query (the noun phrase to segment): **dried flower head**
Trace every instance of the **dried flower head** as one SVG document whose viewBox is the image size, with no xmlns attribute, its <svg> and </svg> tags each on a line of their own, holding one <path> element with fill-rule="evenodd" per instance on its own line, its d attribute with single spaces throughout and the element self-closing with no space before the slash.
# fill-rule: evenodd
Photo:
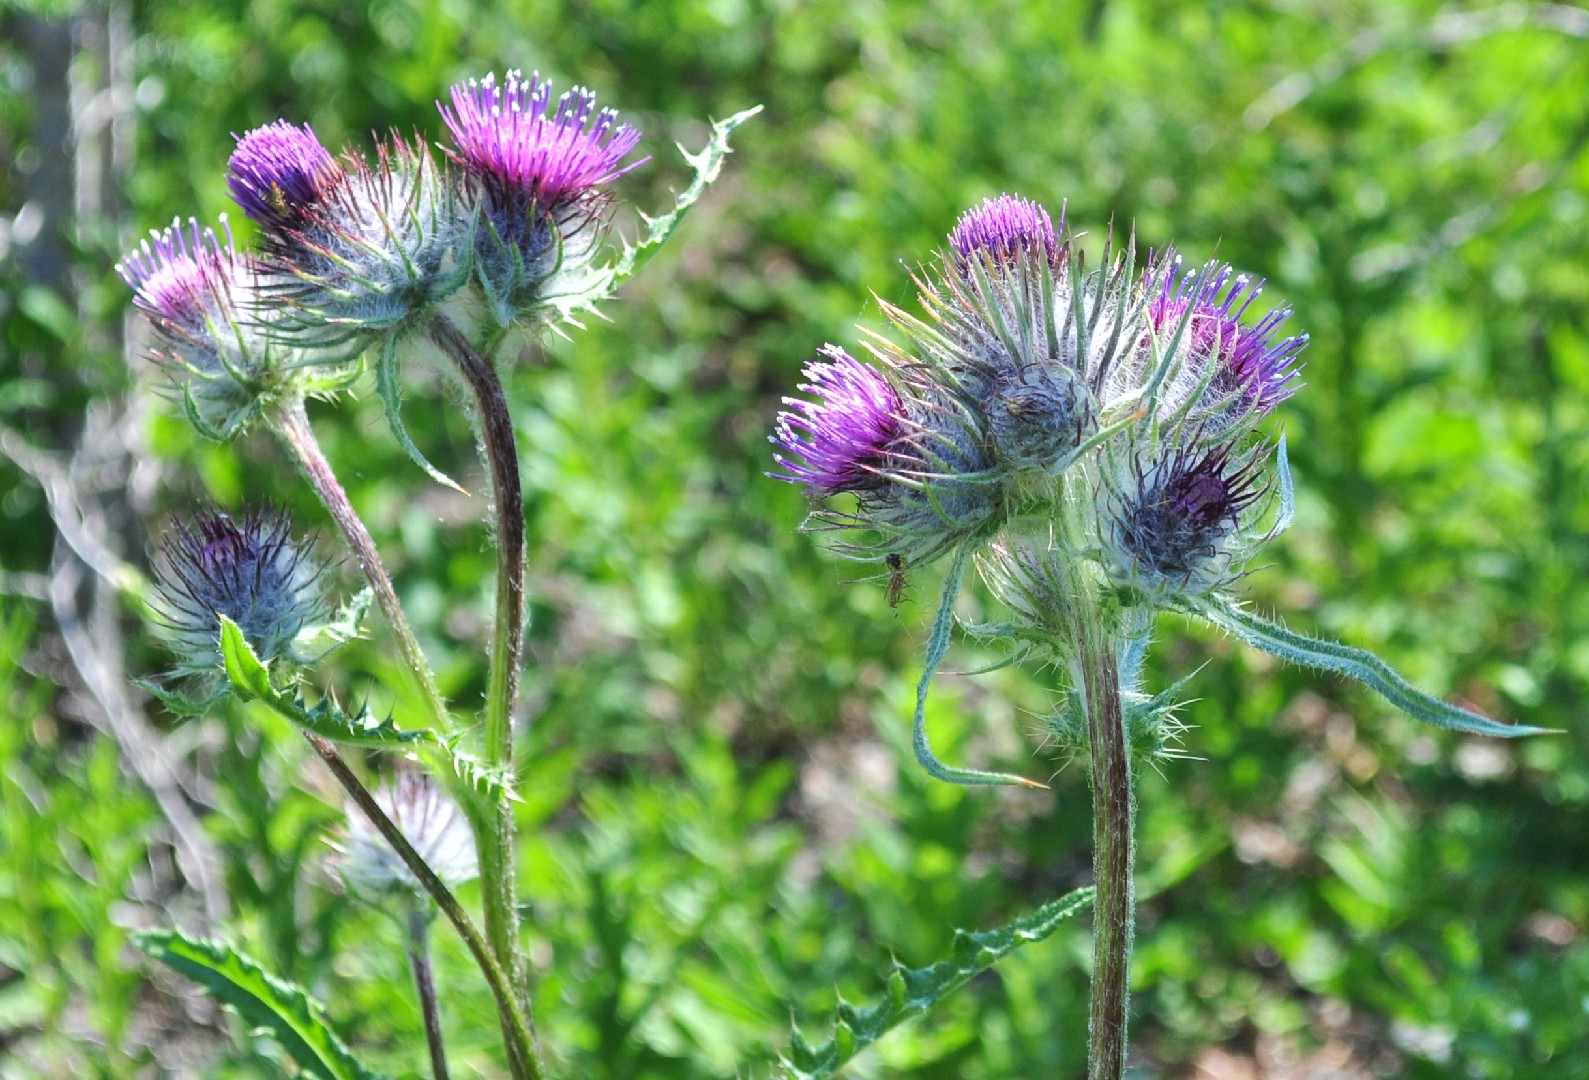
<svg viewBox="0 0 1589 1080">
<path fill-rule="evenodd" d="M 310 542 L 293 538 L 288 518 L 274 511 L 249 511 L 239 518 L 221 511 L 209 511 L 188 522 L 174 524 L 154 558 L 155 588 L 152 601 L 165 641 L 180 659 L 175 675 L 219 675 L 223 668 L 219 644 L 221 615 L 235 622 L 258 657 L 267 662 L 286 653 L 300 632 L 328 615 L 324 566 L 313 557 Z"/>
<path fill-rule="evenodd" d="M 374 799 L 432 871 L 451 888 L 478 877 L 478 862 L 472 833 L 458 805 L 427 775 L 408 769 L 400 770 L 392 783 L 375 792 Z M 331 863 L 350 891 L 366 900 L 378 901 L 396 894 L 425 895 L 423 888 L 396 851 L 355 805 L 346 808 L 347 827 Z"/>
<path fill-rule="evenodd" d="M 1229 442 L 1210 442 L 1194 431 L 1180 444 L 1128 456 L 1127 467 L 1109 478 L 1108 491 L 1098 526 L 1105 551 L 1111 554 L 1114 578 L 1151 598 L 1203 593 L 1230 583 L 1251 551 L 1268 536 L 1257 529 L 1255 520 L 1274 488 L 1262 479 L 1274 447 L 1264 442 L 1244 450 Z"/>
</svg>

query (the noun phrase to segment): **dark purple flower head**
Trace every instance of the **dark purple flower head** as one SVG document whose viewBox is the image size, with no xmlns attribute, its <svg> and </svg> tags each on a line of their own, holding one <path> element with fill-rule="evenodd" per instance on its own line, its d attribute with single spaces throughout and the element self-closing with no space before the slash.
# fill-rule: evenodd
<svg viewBox="0 0 1589 1080">
<path fill-rule="evenodd" d="M 1304 333 L 1273 341 L 1275 334 L 1293 312 L 1287 304 L 1274 309 L 1252 326 L 1242 325 L 1248 309 L 1261 294 L 1263 282 L 1235 272 L 1228 264 L 1210 263 L 1200 269 L 1189 269 L 1176 281 L 1180 259 L 1172 255 L 1163 265 L 1161 289 L 1148 303 L 1148 318 L 1163 343 L 1173 333 L 1191 308 L 1182 343 L 1193 359 L 1194 369 L 1199 377 L 1209 363 L 1218 365 L 1211 386 L 1221 395 L 1241 390 L 1249 407 L 1263 414 L 1270 411 L 1299 389 L 1297 357 L 1310 338 Z"/>
<path fill-rule="evenodd" d="M 134 291 L 136 304 L 168 327 L 191 337 L 205 332 L 208 319 L 226 302 L 236 258 L 229 230 L 224 245 L 210 228 L 201 230 L 196 220 L 190 218 L 185 232 L 180 218 L 165 230 L 156 230 L 116 266 L 116 271 Z"/>
<path fill-rule="evenodd" d="M 1040 254 L 1052 265 L 1058 257 L 1059 245 L 1056 230 L 1047 210 L 1038 204 L 1018 196 L 1004 194 L 996 198 L 986 199 L 981 205 L 963 213 L 949 236 L 949 242 L 962 267 L 977 253 L 982 253 L 999 263 Z"/>
<path fill-rule="evenodd" d="M 533 73 L 527 81 L 518 70 L 508 71 L 504 85 L 499 86 L 493 73 L 451 87 L 451 107 L 437 103 L 456 147 L 454 158 L 484 180 L 497 194 L 528 195 L 540 206 L 549 207 L 580 196 L 638 166 L 650 159 L 620 164 L 640 140 L 640 131 L 618 121 L 614 109 L 595 110 L 595 94 L 578 86 L 563 94 L 551 110 L 552 85 Z"/>
<path fill-rule="evenodd" d="M 228 186 L 235 202 L 254 221 L 268 229 L 296 229 L 312 211 L 328 202 L 345 176 L 342 169 L 307 124 L 299 128 L 282 119 L 239 136 L 237 146 L 229 160 Z"/>
<path fill-rule="evenodd" d="M 876 368 L 855 359 L 840 347 L 829 345 L 819 351 L 825 359 L 808 363 L 802 371 L 809 381 L 798 388 L 821 399 L 817 401 L 784 398 L 790 408 L 780 413 L 772 441 L 779 451 L 773 456 L 784 472 L 768 474 L 778 479 L 803 485 L 812 497 L 819 498 L 844 492 L 876 490 L 888 482 L 882 470 L 890 448 L 905 430 L 902 402 L 896 389 Z"/>
<path fill-rule="evenodd" d="M 286 516 L 272 512 L 250 512 L 238 518 L 214 510 L 173 528 L 155 558 L 156 588 L 154 603 L 170 646 L 182 658 L 179 675 L 219 671 L 221 664 L 218 641 L 222 614 L 234 621 L 259 657 L 266 662 L 284 653 L 301 630 L 326 614 L 323 566 L 312 557 L 309 543 L 294 539 Z"/>
<path fill-rule="evenodd" d="M 1264 457 L 1257 455 L 1233 462 L 1230 443 L 1199 451 L 1193 440 L 1152 465 L 1137 467 L 1135 489 L 1126 493 L 1114 521 L 1115 539 L 1141 574 L 1150 580 L 1169 581 L 1183 586 L 1217 577 L 1223 569 L 1224 542 L 1239 530 L 1243 513 L 1262 498 L 1266 489 L 1258 482 Z"/>
</svg>

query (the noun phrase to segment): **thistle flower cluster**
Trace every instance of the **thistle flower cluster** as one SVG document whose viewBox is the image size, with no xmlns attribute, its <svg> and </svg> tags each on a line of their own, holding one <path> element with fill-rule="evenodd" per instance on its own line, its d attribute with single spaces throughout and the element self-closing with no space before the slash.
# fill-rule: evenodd
<svg viewBox="0 0 1589 1080">
<path fill-rule="evenodd" d="M 1281 306 L 1255 320 L 1248 315 L 1263 286 L 1218 262 L 1186 270 L 1170 251 L 1136 275 L 1129 251 L 1110 255 L 1089 271 L 1069 234 L 1037 203 L 1005 194 L 969 211 L 956 224 L 935 266 L 916 277 L 924 318 L 881 303 L 904 342 L 873 335 L 865 362 L 830 344 L 805 370 L 807 399 L 788 399 L 773 436 L 778 478 L 801 485 L 818 504 L 813 526 L 846 531 L 843 554 L 880 561 L 896 556 L 913 569 L 955 550 L 975 552 L 989 582 L 1022 620 L 1057 631 L 1068 607 L 1108 592 L 1118 608 L 1171 606 L 1177 597 L 1204 594 L 1232 583 L 1253 550 L 1285 524 L 1259 525 L 1287 480 L 1266 478 L 1278 445 L 1258 434 L 1259 425 L 1297 386 L 1297 359 L 1307 335 L 1278 336 L 1291 311 Z"/>
<path fill-rule="evenodd" d="M 359 372 L 357 357 L 378 344 L 385 364 L 399 335 L 423 328 L 429 315 L 442 312 L 486 342 L 513 325 L 540 326 L 592 305 L 611 291 L 613 270 L 601 261 L 611 202 L 606 186 L 647 159 L 630 160 L 641 134 L 609 109 L 597 110 L 592 92 L 576 87 L 554 100 L 551 82 L 510 71 L 501 83 L 492 75 L 458 84 L 437 108 L 453 140 L 439 159 L 421 140 L 392 136 L 377 146 L 372 160 L 350 149 L 333 155 L 309 126 L 279 120 L 242 134 L 226 168 L 230 195 L 258 230 L 257 251 L 239 254 L 223 219 L 224 242 L 194 222 L 156 231 L 117 266 L 155 328 L 156 358 L 167 369 L 201 432 L 229 439 L 279 399 L 344 389 Z"/>
</svg>

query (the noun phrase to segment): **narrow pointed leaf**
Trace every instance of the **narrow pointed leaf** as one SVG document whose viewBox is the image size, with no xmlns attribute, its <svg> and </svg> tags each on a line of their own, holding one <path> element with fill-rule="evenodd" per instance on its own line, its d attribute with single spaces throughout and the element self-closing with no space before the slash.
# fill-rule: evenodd
<svg viewBox="0 0 1589 1080">
<path fill-rule="evenodd" d="M 1066 895 L 996 930 L 979 932 L 956 931 L 950 958 L 924 968 L 909 968 L 896 964 L 889 976 L 885 998 L 871 1008 L 839 1001 L 832 1039 L 814 1047 L 796 1030 L 791 1037 L 788 1053 L 782 1059 L 785 1080 L 824 1080 L 837 1074 L 854 1056 L 906 1020 L 922 1014 L 1016 948 L 1049 937 L 1063 921 L 1093 903 L 1093 890 L 1089 887 Z"/>
<path fill-rule="evenodd" d="M 377 390 L 382 402 L 392 434 L 414 463 L 438 483 L 464 494 L 469 494 L 466 490 L 430 463 L 409 436 L 401 418 L 401 397 L 400 366 L 397 355 L 397 335 L 392 334 L 383 342 L 377 368 Z"/>
<path fill-rule="evenodd" d="M 361 1064 L 327 1024 L 323 1007 L 299 987 L 268 974 L 256 962 L 224 943 L 188 938 L 174 930 L 143 933 L 134 940 L 145 952 L 182 975 L 200 984 L 211 996 L 237 1011 L 250 1026 L 267 1030 L 307 1075 L 323 1080 L 379 1080 L 379 1076 Z"/>
<path fill-rule="evenodd" d="M 1358 681 L 1410 716 L 1431 725 L 1467 733 L 1508 738 L 1552 733 L 1552 729 L 1501 723 L 1477 713 L 1449 704 L 1416 688 L 1388 664 L 1372 652 L 1299 634 L 1264 619 L 1229 599 L 1215 596 L 1191 600 L 1186 610 L 1212 622 L 1245 643 L 1289 662 L 1329 671 Z"/>
<path fill-rule="evenodd" d="M 962 546 L 955 553 L 951 561 L 943 592 L 929 636 L 922 675 L 918 683 L 912 730 L 912 746 L 919 763 L 933 778 L 964 786 L 1015 785 L 1042 788 L 1047 786 L 1017 775 L 954 767 L 941 762 L 932 749 L 926 726 L 926 705 L 931 683 L 947 651 L 954 624 L 953 608 L 964 578 L 970 556 L 968 548 Z"/>
</svg>

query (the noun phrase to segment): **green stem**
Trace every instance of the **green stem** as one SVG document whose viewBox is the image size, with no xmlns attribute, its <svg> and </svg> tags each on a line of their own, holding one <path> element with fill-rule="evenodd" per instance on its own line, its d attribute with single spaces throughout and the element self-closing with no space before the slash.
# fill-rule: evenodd
<svg viewBox="0 0 1589 1080">
<path fill-rule="evenodd" d="M 461 332 L 444 316 L 434 316 L 429 335 L 457 366 L 475 397 L 480 432 L 491 477 L 498 554 L 495 622 L 489 669 L 484 734 L 486 764 L 510 775 L 513 762 L 512 724 L 523 644 L 525 601 L 525 533 L 522 495 L 515 434 L 500 379 L 491 361 L 473 348 Z M 511 973 L 523 1007 L 529 1015 L 527 971 L 519 945 L 515 865 L 513 803 L 504 797 L 476 820 L 487 935 L 500 963 Z"/>
<path fill-rule="evenodd" d="M 1094 957 L 1089 1035 L 1089 1080 L 1121 1080 L 1126 1059 L 1129 992 L 1129 966 L 1134 928 L 1134 799 L 1132 769 L 1121 701 L 1116 647 L 1092 614 L 1084 614 L 1076 627 L 1076 680 L 1082 692 L 1088 723 L 1094 808 L 1094 860 L 1095 870 Z"/>
<path fill-rule="evenodd" d="M 421 647 L 407 619 L 378 550 L 323 453 L 313 433 L 301 398 L 289 398 L 268 418 L 271 429 L 293 455 L 353 553 L 396 640 L 404 665 L 418 687 L 435 730 L 444 734 L 452 732 L 451 718 Z"/>
<path fill-rule="evenodd" d="M 449 1080 L 443 1035 L 428 942 L 429 914 L 417 905 L 408 912 L 408 935 L 405 944 L 419 999 L 431 1064 L 433 1080 Z"/>
<path fill-rule="evenodd" d="M 305 730 L 305 737 L 349 796 L 395 851 L 459 933 L 486 979 L 497 1004 L 501 1024 L 509 1055 L 510 1073 L 515 1080 L 543 1080 L 544 1075 L 535 1041 L 525 1012 L 520 1008 L 514 988 L 483 937 L 462 906 L 382 809 L 343 759 L 332 742 Z"/>
</svg>

